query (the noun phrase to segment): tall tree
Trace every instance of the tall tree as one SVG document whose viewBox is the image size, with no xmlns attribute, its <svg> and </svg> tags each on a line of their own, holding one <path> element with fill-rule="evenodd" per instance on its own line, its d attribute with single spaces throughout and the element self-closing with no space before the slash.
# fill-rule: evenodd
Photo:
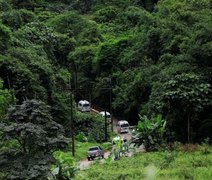
<svg viewBox="0 0 212 180">
<path fill-rule="evenodd" d="M 1 158 L 1 172 L 3 172 L 5 176 L 4 179 L 46 179 L 49 175 L 49 171 L 51 163 L 54 162 L 54 157 L 53 159 L 52 153 L 56 150 L 62 149 L 67 147 L 68 143 L 66 139 L 63 135 L 63 130 L 62 126 L 53 121 L 51 116 L 49 112 L 49 107 L 44 103 L 40 101 L 34 100 L 28 100 L 24 101 L 22 105 L 17 105 L 10 108 L 7 115 L 8 120 L 4 123 L 0 123 L 1 135 L 1 141 L 15 141 L 19 146 L 19 148 L 9 147 L 2 151 Z"/>
</svg>

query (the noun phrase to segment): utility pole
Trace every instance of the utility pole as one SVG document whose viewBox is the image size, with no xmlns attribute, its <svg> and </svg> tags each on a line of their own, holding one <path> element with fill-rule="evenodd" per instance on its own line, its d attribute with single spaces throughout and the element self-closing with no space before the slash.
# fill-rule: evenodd
<svg viewBox="0 0 212 180">
<path fill-rule="evenodd" d="M 112 90 L 111 77 L 110 80 L 110 90 L 109 88 L 110 94 L 110 103 L 109 101 L 110 106 L 110 110 L 111 122 L 111 130 L 113 133 L 113 120 L 112 107 Z"/>
<path fill-rule="evenodd" d="M 72 154 L 74 158 L 75 154 L 75 142 L 74 138 L 75 140 L 74 133 L 74 126 L 73 111 L 73 100 L 71 88 L 70 89 L 70 94 L 71 108 L 71 117 L 70 115 L 71 119 L 70 118 L 71 122 L 71 128 L 72 132 L 71 136 L 72 142 Z"/>
<path fill-rule="evenodd" d="M 107 121 L 106 110 L 104 111 L 105 123 L 105 141 L 107 141 Z"/>
<path fill-rule="evenodd" d="M 70 92 L 70 96 L 71 110 L 70 118 L 71 128 L 72 133 L 71 131 L 72 148 L 72 155 L 74 158 L 75 154 L 75 139 L 74 132 L 75 134 L 74 125 L 73 108 L 73 94 L 72 94 L 75 90 L 76 89 L 72 89 L 71 82 L 71 78 L 70 76 L 69 88 Z M 76 87 L 76 84 L 75 85 Z"/>
</svg>

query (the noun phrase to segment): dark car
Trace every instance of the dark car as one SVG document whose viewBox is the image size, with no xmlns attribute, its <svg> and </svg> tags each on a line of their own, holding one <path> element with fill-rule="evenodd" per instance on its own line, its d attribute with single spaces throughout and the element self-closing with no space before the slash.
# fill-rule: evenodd
<svg viewBox="0 0 212 180">
<path fill-rule="evenodd" d="M 100 146 L 92 146 L 94 147 L 90 147 L 87 153 L 87 157 L 88 161 L 93 160 L 95 159 L 93 158 L 99 157 L 104 158 L 104 152 Z"/>
</svg>

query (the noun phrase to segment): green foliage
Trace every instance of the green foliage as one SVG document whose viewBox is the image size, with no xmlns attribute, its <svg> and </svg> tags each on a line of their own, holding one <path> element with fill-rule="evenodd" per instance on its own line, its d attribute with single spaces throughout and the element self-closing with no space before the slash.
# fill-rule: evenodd
<svg viewBox="0 0 212 180">
<path fill-rule="evenodd" d="M 86 77 L 88 77 L 92 75 L 92 68 L 93 60 L 95 59 L 97 48 L 93 46 L 82 46 L 78 48 L 77 48 L 72 52 L 70 52 L 68 58 L 70 62 L 70 65 L 71 63 L 74 70 L 74 67 L 76 71 L 83 74 Z M 87 82 L 79 82 L 79 84 L 84 84 Z"/>
<path fill-rule="evenodd" d="M 85 133 L 80 132 L 82 133 L 77 134 L 75 138 L 76 138 L 77 141 L 82 142 L 87 142 L 87 139 L 85 135 L 83 134 Z"/>
<path fill-rule="evenodd" d="M 131 2 L 130 0 L 103 0 L 99 1 L 97 0 L 96 6 L 95 9 L 99 9 L 103 7 L 110 6 L 115 6 L 120 8 L 124 8 L 123 9 L 129 6 Z"/>
<path fill-rule="evenodd" d="M 139 146 L 139 145 L 143 144 L 144 145 L 146 150 L 148 151 L 157 149 L 159 144 L 159 147 L 164 141 L 165 140 L 164 135 L 166 128 L 166 121 L 162 119 L 161 115 L 157 115 L 157 116 L 150 119 L 149 119 L 145 116 L 141 117 L 143 116 L 139 115 L 138 130 L 137 128 L 138 134 L 138 135 L 136 139 L 135 144 Z"/>
<path fill-rule="evenodd" d="M 173 150 L 173 152 L 166 150 L 164 156 L 164 160 L 161 165 L 161 169 L 166 168 L 174 161 L 176 157 L 176 154 Z"/>
<path fill-rule="evenodd" d="M 110 73 L 119 69 L 118 63 L 119 64 L 120 55 L 125 47 L 128 45 L 128 38 L 121 38 L 117 40 L 111 40 L 105 43 L 102 43 L 99 49 L 99 50 L 97 58 L 97 65 L 99 74 L 104 75 L 104 73 Z"/>
<path fill-rule="evenodd" d="M 48 21 L 49 26 L 53 27 L 56 31 L 62 33 L 62 34 L 66 34 L 70 37 L 72 37 L 76 39 L 78 45 L 87 45 L 91 43 L 95 43 L 99 42 L 100 36 L 100 35 L 98 32 L 97 25 L 95 22 L 86 20 L 87 19 L 82 18 L 79 14 L 72 12 L 66 12 L 60 15 L 59 15 L 52 19 Z"/>
<path fill-rule="evenodd" d="M 172 104 L 172 100 L 178 99 L 178 103 L 184 108 L 184 111 L 188 112 L 192 110 L 197 111 L 202 111 L 200 110 L 205 106 L 210 105 L 211 101 L 210 99 L 211 93 L 210 84 L 204 83 L 205 82 L 201 80 L 201 77 L 195 74 L 185 73 L 186 74 L 182 74 L 174 76 L 173 79 L 171 79 L 163 84 L 162 89 L 163 87 L 163 98 L 167 100 Z M 159 102 L 163 102 L 162 98 Z M 161 106 L 157 106 L 158 109 Z"/>
<path fill-rule="evenodd" d="M 69 151 L 66 152 L 65 155 L 66 156 L 69 158 L 70 158 L 70 155 L 74 160 L 74 161 L 78 162 L 82 160 L 87 158 L 87 152 L 90 147 L 94 146 L 98 146 L 98 145 L 102 147 L 104 151 L 107 151 L 111 149 L 111 143 L 109 142 L 101 143 L 101 144 L 99 143 L 86 141 L 86 142 L 75 141 L 75 157 L 72 157 L 72 153 L 70 148 L 69 147 Z"/>
<path fill-rule="evenodd" d="M 3 89 L 3 82 L 0 78 L 0 122 L 2 122 L 6 114 L 7 110 L 8 107 L 9 109 L 9 105 L 12 103 L 13 99 L 12 93 L 6 89 Z"/>
<path fill-rule="evenodd" d="M 52 171 L 53 179 L 69 179 L 74 178 L 75 175 L 78 170 L 78 167 L 77 169 L 76 164 L 72 157 L 68 154 L 61 151 L 58 151 L 54 153 L 54 157 L 57 161 L 56 165 L 55 165 L 51 168 L 53 169 Z"/>
<path fill-rule="evenodd" d="M 184 179 L 188 178 L 199 179 L 211 179 L 212 175 L 211 170 L 212 155 L 202 155 L 200 151 L 191 152 L 187 153 L 183 153 L 179 151 L 173 153 L 169 155 L 165 152 L 140 153 L 130 158 L 122 158 L 118 161 L 114 161 L 109 164 L 105 163 L 101 165 L 97 164 L 92 165 L 89 169 L 82 171 L 77 175 L 76 179 L 100 179 L 104 176 L 104 179 L 133 179 L 138 180 L 147 178 L 147 174 L 151 178 L 154 174 L 154 178 L 161 180 L 164 179 Z M 170 164 L 164 167 L 163 164 L 166 160 Z M 166 157 L 167 155 L 170 157 Z"/>
<path fill-rule="evenodd" d="M 114 160 L 119 160 L 123 149 L 122 138 L 119 136 L 118 140 L 112 142 L 116 144 L 113 145 L 113 148 L 112 148 L 110 156 L 113 157 L 114 155 Z"/>
<path fill-rule="evenodd" d="M 209 138 L 207 138 L 202 142 L 201 146 L 201 150 L 203 154 L 210 154 L 211 152 L 210 151 Z"/>
<path fill-rule="evenodd" d="M 109 90 L 101 89 L 113 87 L 112 96 L 113 113 L 130 121 L 130 124 L 137 124 L 138 114 L 146 114 L 150 117 L 160 113 L 167 121 L 167 135 L 170 140 L 179 140 L 185 142 L 185 137 L 191 141 L 201 141 L 208 136 L 211 140 L 211 81 L 212 77 L 211 70 L 211 53 L 212 49 L 211 42 L 211 0 L 165 0 L 161 1 L 153 0 L 144 1 L 138 0 L 92 0 L 88 1 L 82 0 L 14 0 L 6 1 L 0 0 L 0 48 L 1 52 L 0 59 L 0 76 L 3 81 L 3 89 L 14 89 L 16 103 L 20 104 L 23 99 L 41 99 L 51 106 L 51 114 L 55 121 L 62 123 L 68 129 L 68 122 L 70 118 L 69 81 L 73 87 L 74 78 L 78 80 L 77 85 L 80 90 L 75 93 L 76 99 L 91 96 L 92 103 L 102 106 L 102 108 L 109 109 Z M 104 137 L 103 128 L 104 130 L 103 120 L 94 123 L 97 119 L 80 117 L 82 121 L 76 124 L 76 133 L 83 132 L 91 139 L 101 141 Z M 95 127 L 100 126 L 101 133 L 96 128 L 91 128 L 92 122 Z M 12 102 L 7 100 L 7 108 Z M 86 130 L 86 123 L 90 126 Z M 110 78 L 112 83 L 108 83 Z M 92 119 L 90 123 L 88 119 Z"/>
<path fill-rule="evenodd" d="M 8 140 L 17 140 L 18 144 L 20 145 L 20 149 L 11 149 L 2 152 L 4 159 L 1 170 L 2 172 L 6 173 L 8 179 L 12 179 L 18 177 L 22 179 L 31 179 L 35 178 L 40 179 L 48 176 L 49 171 L 49 167 L 53 160 L 51 153 L 56 150 L 66 148 L 68 144 L 67 139 L 62 135 L 64 134 L 62 126 L 53 121 L 51 116 L 49 112 L 49 107 L 44 103 L 40 101 L 34 100 L 28 100 L 24 101 L 22 105 L 17 105 L 10 108 L 7 114 L 8 122 L 0 124 L 1 132 L 2 132 L 1 141 Z"/>
<path fill-rule="evenodd" d="M 37 16 L 38 20 L 42 22 L 44 22 L 52 18 L 57 15 L 57 13 L 49 11 L 42 11 L 38 13 Z"/>
<path fill-rule="evenodd" d="M 15 10 L 10 10 L 12 11 L 8 11 L 4 13 L 1 15 L 2 23 L 12 28 L 13 29 L 17 29 L 17 28 L 21 27 L 22 23 L 22 19 L 20 14 L 19 12 Z"/>
<path fill-rule="evenodd" d="M 25 8 L 30 10 L 34 10 L 36 6 L 37 6 L 44 0 L 13 0 L 11 1 L 13 5 L 17 8 Z"/>
<path fill-rule="evenodd" d="M 72 7 L 77 10 L 81 13 L 87 13 L 89 12 L 96 1 L 97 0 L 77 0 L 76 2 L 76 0 L 72 2 Z"/>
<path fill-rule="evenodd" d="M 115 21 L 117 17 L 119 10 L 117 7 L 109 6 L 107 7 L 106 7 L 95 12 L 94 20 L 99 23 L 106 23 Z"/>
<path fill-rule="evenodd" d="M 0 2 L 0 12 L 5 11 L 7 11 L 11 9 L 12 8 L 10 3 L 6 1 L 2 0 Z"/>
<path fill-rule="evenodd" d="M 21 28 L 16 32 L 15 33 L 15 37 L 16 35 L 17 39 L 21 40 L 20 42 L 23 47 L 28 46 L 32 44 L 46 45 L 49 47 L 51 47 L 55 39 L 55 34 L 53 33 L 53 29 L 48 27 L 43 23 L 39 22 L 32 22 Z"/>
<path fill-rule="evenodd" d="M 17 29 L 26 24 L 32 21 L 35 21 L 36 19 L 36 18 L 35 14 L 30 11 L 24 10 L 26 9 L 22 9 L 20 10 L 13 10 L 7 11 L 1 14 L 2 23 L 8 26 L 12 29 Z"/>
<path fill-rule="evenodd" d="M 4 72 L 7 71 L 8 73 L 8 78 L 13 82 L 13 86 L 15 90 L 17 90 L 17 96 L 21 94 L 23 96 L 22 92 L 18 90 L 20 90 L 25 85 L 28 90 L 32 90 L 24 95 L 31 97 L 35 96 L 37 92 L 38 94 L 38 95 L 45 99 L 46 95 L 46 93 L 42 86 L 38 86 L 40 85 L 38 84 L 42 82 L 39 80 L 37 75 L 33 74 L 33 70 L 35 73 L 35 69 L 34 71 L 33 68 L 32 64 L 29 65 L 32 67 L 32 70 L 29 69 L 26 64 L 16 58 L 9 56 L 0 56 L 0 62 L 1 76 L 3 76 Z M 20 55 L 20 51 L 25 53 L 21 55 L 20 59 L 24 58 L 28 58 L 29 60 L 32 56 L 32 52 L 31 55 L 27 50 L 22 51 L 22 49 L 18 49 L 21 50 L 16 52 L 16 55 Z M 35 63 L 34 67 L 38 68 L 40 64 L 35 62 Z M 36 62 L 43 59 L 37 56 Z M 40 77 L 43 75 L 41 72 Z M 8 84 L 9 87 L 12 84 Z M 7 79 L 3 80 L 6 81 L 6 80 Z"/>
<path fill-rule="evenodd" d="M 117 21 L 121 21 L 119 23 L 125 24 L 126 29 L 127 28 L 132 27 L 130 28 L 135 27 L 141 25 L 151 25 L 153 22 L 153 18 L 151 14 L 143 9 L 140 8 L 135 6 L 129 6 L 125 11 L 119 14 L 119 20 Z"/>
<path fill-rule="evenodd" d="M 104 127 L 105 129 L 104 118 L 98 115 L 95 116 L 90 114 L 86 114 L 79 112 L 77 112 L 75 119 L 75 127 L 77 127 L 77 132 L 79 133 L 83 132 L 88 139 L 89 142 L 104 142 L 105 138 Z M 107 131 L 107 137 L 109 137 L 109 131 Z"/>
<path fill-rule="evenodd" d="M 11 42 L 11 30 L 7 27 L 1 23 L 0 24 L 0 48 L 1 52 L 5 52 L 5 51 L 9 46 Z"/>
<path fill-rule="evenodd" d="M 211 85 L 206 82 L 199 76 L 195 74 L 191 73 L 184 73 L 178 74 L 170 77 L 163 83 L 155 83 L 154 87 L 155 91 L 153 91 L 150 97 L 151 104 L 153 111 L 165 114 L 168 111 L 172 113 L 174 109 L 180 113 L 182 117 L 184 116 L 187 121 L 187 129 L 184 129 L 184 132 L 181 129 L 181 133 L 187 134 L 185 133 L 187 130 L 188 142 L 190 139 L 190 122 L 191 124 L 195 123 L 195 118 L 203 111 L 204 107 L 208 107 L 211 106 Z"/>
</svg>

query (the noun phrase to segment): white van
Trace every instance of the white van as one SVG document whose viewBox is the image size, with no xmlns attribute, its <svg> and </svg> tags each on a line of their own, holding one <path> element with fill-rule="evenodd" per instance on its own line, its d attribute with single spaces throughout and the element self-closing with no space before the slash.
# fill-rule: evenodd
<svg viewBox="0 0 212 180">
<path fill-rule="evenodd" d="M 78 103 L 78 109 L 83 112 L 89 112 L 90 110 L 90 103 L 88 101 L 84 100 L 80 100 Z"/>
<path fill-rule="evenodd" d="M 124 132 L 128 133 L 129 131 L 129 125 L 128 121 L 124 120 L 120 120 L 122 121 L 118 121 L 117 128 L 118 133 L 124 133 Z"/>
<path fill-rule="evenodd" d="M 111 116 L 109 112 L 102 111 L 98 113 L 100 114 L 100 115 L 104 117 L 105 117 L 105 113 L 106 114 L 106 118 L 110 124 L 111 122 Z"/>
</svg>

